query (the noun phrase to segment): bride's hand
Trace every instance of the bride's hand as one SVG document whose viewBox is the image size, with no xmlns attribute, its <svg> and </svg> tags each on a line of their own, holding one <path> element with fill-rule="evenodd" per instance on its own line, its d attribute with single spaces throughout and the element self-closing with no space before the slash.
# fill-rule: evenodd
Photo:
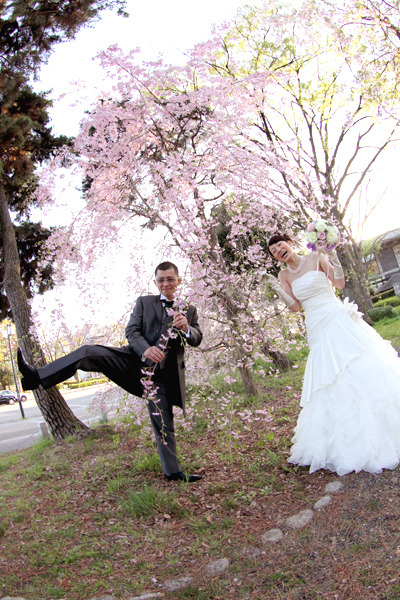
<svg viewBox="0 0 400 600">
<path fill-rule="evenodd" d="M 320 254 L 327 255 L 327 249 L 326 244 L 325 244 L 318 247 L 316 248 L 316 252 Z"/>
<path fill-rule="evenodd" d="M 326 250 L 327 254 L 327 255 L 330 259 L 331 257 L 338 258 L 337 255 L 336 249 L 334 248 L 335 249 L 328 250 L 328 249 Z"/>
<path fill-rule="evenodd" d="M 278 279 L 265 271 L 262 274 L 261 281 L 267 282 L 278 295 L 280 298 L 286 305 L 289 308 L 296 304 L 296 300 L 288 293 L 282 288 Z"/>
</svg>

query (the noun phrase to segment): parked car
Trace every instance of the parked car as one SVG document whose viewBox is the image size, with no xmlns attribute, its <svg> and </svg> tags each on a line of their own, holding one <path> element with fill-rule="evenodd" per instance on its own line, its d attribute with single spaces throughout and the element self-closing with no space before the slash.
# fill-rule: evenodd
<svg viewBox="0 0 400 600">
<path fill-rule="evenodd" d="M 11 390 L 2 390 L 4 391 L 0 391 L 0 404 L 9 404 L 11 405 L 18 401 L 18 397 L 16 392 Z M 27 396 L 23 393 L 20 397 L 21 401 L 25 401 L 27 400 Z"/>
</svg>

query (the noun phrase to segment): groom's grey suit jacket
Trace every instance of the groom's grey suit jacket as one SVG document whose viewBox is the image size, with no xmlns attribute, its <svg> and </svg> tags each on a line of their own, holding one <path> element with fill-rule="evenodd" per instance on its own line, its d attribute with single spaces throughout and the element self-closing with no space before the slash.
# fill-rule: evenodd
<svg viewBox="0 0 400 600">
<path fill-rule="evenodd" d="M 168 317 L 158 294 L 138 297 L 125 331 L 129 346 L 137 356 L 141 358 L 146 349 L 152 346 L 158 346 L 162 341 L 161 337 L 172 323 L 172 317 Z M 168 383 L 170 392 L 170 400 L 171 404 L 179 406 L 185 411 L 185 377 L 184 344 L 179 338 L 169 342 L 170 347 L 167 353 L 167 358 L 155 368 L 154 381 L 158 379 Z M 190 335 L 186 340 L 190 346 L 198 346 L 202 339 L 202 333 L 198 321 L 197 309 L 190 304 L 186 314 L 190 329 Z M 148 360 L 142 363 L 146 366 L 154 366 L 153 361 Z"/>
</svg>

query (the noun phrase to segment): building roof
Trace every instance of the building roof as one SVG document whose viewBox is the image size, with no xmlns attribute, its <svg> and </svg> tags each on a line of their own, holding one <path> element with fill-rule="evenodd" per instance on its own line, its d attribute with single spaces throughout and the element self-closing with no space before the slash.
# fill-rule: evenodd
<svg viewBox="0 0 400 600">
<path fill-rule="evenodd" d="M 398 238 L 400 241 L 400 228 L 396 228 L 398 229 L 395 229 L 375 237 L 374 241 L 378 241 L 378 239 L 381 244 L 385 244 L 396 241 Z"/>
<path fill-rule="evenodd" d="M 388 290 L 391 289 L 396 282 L 400 283 L 400 273 L 396 273 L 390 277 L 382 286 L 378 288 L 378 292 L 380 293 Z"/>
</svg>

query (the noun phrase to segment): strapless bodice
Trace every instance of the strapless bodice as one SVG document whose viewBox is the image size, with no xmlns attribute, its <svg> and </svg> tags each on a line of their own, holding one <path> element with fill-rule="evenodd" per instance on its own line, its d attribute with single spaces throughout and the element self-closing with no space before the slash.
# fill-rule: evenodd
<svg viewBox="0 0 400 600">
<path fill-rule="evenodd" d="M 294 295 L 300 302 L 305 312 L 308 340 L 311 347 L 324 329 L 329 327 L 335 314 L 339 311 L 345 310 L 343 304 L 336 296 L 329 280 L 324 272 L 312 270 L 306 273 L 292 282 L 292 290 Z"/>
<path fill-rule="evenodd" d="M 325 273 L 321 271 L 312 270 L 307 272 L 292 282 L 292 291 L 301 304 L 305 311 L 313 306 L 315 302 L 319 303 L 324 302 L 333 302 L 335 303 L 340 302 L 336 297 L 334 293 L 330 282 Z"/>
</svg>

